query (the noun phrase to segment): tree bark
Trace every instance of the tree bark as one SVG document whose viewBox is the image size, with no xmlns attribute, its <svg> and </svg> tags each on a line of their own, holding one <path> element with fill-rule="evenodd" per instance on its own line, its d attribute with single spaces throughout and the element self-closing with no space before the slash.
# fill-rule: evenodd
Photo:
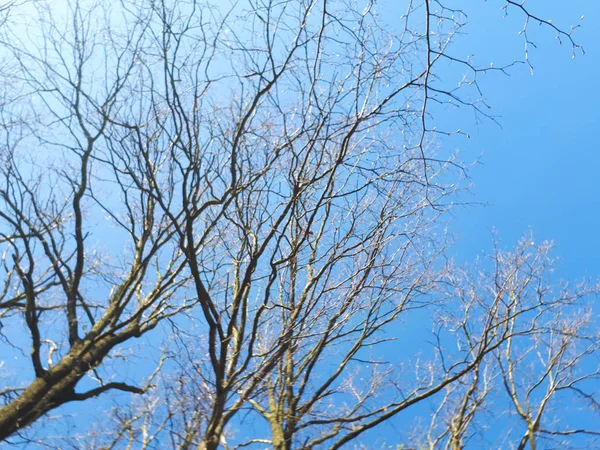
<svg viewBox="0 0 600 450">
<path fill-rule="evenodd" d="M 47 371 L 45 375 L 37 378 L 13 401 L 0 409 L 0 441 L 4 440 L 19 430 L 31 424 L 39 418 L 60 405 L 78 399 L 74 389 L 78 383 L 88 371 L 99 364 L 102 360 L 121 339 L 116 336 L 108 336 L 94 342 L 81 341 L 74 344 L 68 354 L 64 356 L 58 364 Z"/>
</svg>

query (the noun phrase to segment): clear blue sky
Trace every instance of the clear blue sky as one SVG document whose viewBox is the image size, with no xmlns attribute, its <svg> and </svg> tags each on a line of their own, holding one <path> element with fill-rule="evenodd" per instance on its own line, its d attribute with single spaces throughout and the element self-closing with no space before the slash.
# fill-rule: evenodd
<svg viewBox="0 0 600 450">
<path fill-rule="evenodd" d="M 453 211 L 456 216 L 451 228 L 458 240 L 454 252 L 460 260 L 470 260 L 482 250 L 491 247 L 491 230 L 495 228 L 498 236 L 506 246 L 510 246 L 531 227 L 537 239 L 555 240 L 560 272 L 566 278 L 586 276 L 595 277 L 600 273 L 600 192 L 598 171 L 600 156 L 597 134 L 600 123 L 600 92 L 597 86 L 600 69 L 600 1 L 590 0 L 529 0 L 526 5 L 533 11 L 540 11 L 542 16 L 567 29 L 584 15 L 581 25 L 572 35 L 585 49 L 586 55 L 571 59 L 571 49 L 568 43 L 558 44 L 552 31 L 531 25 L 538 48 L 532 50 L 530 56 L 534 69 L 534 75 L 524 66 L 511 69 L 509 77 L 496 74 L 488 74 L 481 80 L 484 93 L 502 128 L 487 120 L 475 125 L 472 113 L 465 111 L 453 120 L 460 120 L 460 126 L 471 134 L 471 139 L 458 138 L 444 143 L 459 148 L 464 159 L 472 160 L 481 155 L 482 164 L 471 168 L 472 195 L 468 199 L 474 202 L 489 203 L 486 207 L 475 206 Z M 469 24 L 454 51 L 460 55 L 475 54 L 475 60 L 482 65 L 492 61 L 497 65 L 523 56 L 523 38 L 517 35 L 522 19 L 516 10 L 509 10 L 509 20 L 501 20 L 500 0 L 482 2 L 465 1 L 469 16 Z M 450 121 L 448 117 L 438 116 L 439 122 Z"/>
</svg>

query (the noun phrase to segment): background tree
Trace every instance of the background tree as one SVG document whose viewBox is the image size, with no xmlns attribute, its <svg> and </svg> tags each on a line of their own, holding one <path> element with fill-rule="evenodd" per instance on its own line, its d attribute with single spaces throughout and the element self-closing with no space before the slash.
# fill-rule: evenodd
<svg viewBox="0 0 600 450">
<path fill-rule="evenodd" d="M 14 86 L 3 103 L 2 232 L 4 287 L 0 303 L 5 345 L 19 362 L 6 373 L 5 404 L 0 410 L 0 440 L 12 437 L 56 407 L 114 390 L 153 394 L 149 402 L 119 418 L 117 430 L 105 439 L 96 434 L 91 446 L 152 445 L 211 449 L 267 443 L 278 449 L 340 447 L 414 405 L 434 401 L 445 392 L 444 413 L 460 394 L 465 404 L 452 413 L 450 431 L 432 439 L 461 449 L 473 419 L 485 401 L 488 383 L 515 372 L 509 349 L 514 339 L 541 337 L 546 321 L 530 321 L 529 316 L 568 308 L 591 290 L 584 288 L 546 299 L 530 294 L 530 283 L 546 265 L 524 244 L 516 261 L 496 254 L 496 278 L 481 280 L 482 292 L 442 261 L 446 243 L 436 235 L 438 219 L 450 206 L 462 168 L 454 157 L 436 148 L 435 135 L 461 133 L 436 130 L 431 115 L 436 104 L 459 103 L 485 115 L 482 102 L 468 100 L 477 90 L 477 75 L 485 70 L 454 56 L 448 47 L 464 23 L 464 14 L 435 2 L 409 3 L 400 25 L 386 20 L 372 1 L 357 5 L 341 1 L 241 2 L 228 7 L 195 1 L 123 0 L 117 4 L 82 2 L 25 5 L 18 11 L 37 20 L 28 28 L 16 14 L 4 28 L 1 44 L 10 69 L 3 81 Z M 440 321 L 438 356 L 425 365 L 399 371 L 405 355 L 387 363 L 376 350 L 389 341 L 391 328 L 410 318 L 416 309 Z M 155 368 L 134 371 L 135 385 L 115 378 L 135 353 L 159 359 L 161 336 L 170 340 L 158 388 L 145 381 Z M 469 71 L 461 83 L 439 77 L 441 61 Z M 508 0 L 528 20 L 549 26 L 577 47 L 570 35 Z M 239 422 L 262 419 L 269 432 L 245 431 Z M 157 328 L 155 336 L 136 346 L 132 339 Z M 536 432 L 537 415 L 520 416 Z M 447 340 L 459 342 L 457 354 L 446 349 Z M 517 387 L 507 389 L 519 409 Z M 161 386 L 178 399 L 166 402 Z"/>
<path fill-rule="evenodd" d="M 458 335 L 458 351 L 474 352 L 483 341 L 494 335 L 499 344 L 492 352 L 480 361 L 476 368 L 458 383 L 448 388 L 433 418 L 425 447 L 459 449 L 497 432 L 498 427 L 493 425 L 500 413 L 507 416 L 499 441 L 502 448 L 571 448 L 572 442 L 561 437 L 580 434 L 579 444 L 593 449 L 597 444 L 597 430 L 583 426 L 573 427 L 582 408 L 586 411 L 595 401 L 598 372 L 598 336 L 591 318 L 591 304 L 583 299 L 598 291 L 597 286 L 575 285 L 556 286 L 552 275 L 554 263 L 550 256 L 551 246 L 547 243 L 535 244 L 529 235 L 511 252 L 496 251 L 488 264 L 479 264 L 482 269 L 475 277 L 457 269 L 451 271 L 457 282 L 456 298 L 461 304 L 450 316 L 446 307 L 439 315 L 441 328 Z M 448 360 L 451 353 L 447 348 L 439 348 L 440 359 Z M 500 409 L 500 405 L 509 405 L 506 410 Z"/>
</svg>

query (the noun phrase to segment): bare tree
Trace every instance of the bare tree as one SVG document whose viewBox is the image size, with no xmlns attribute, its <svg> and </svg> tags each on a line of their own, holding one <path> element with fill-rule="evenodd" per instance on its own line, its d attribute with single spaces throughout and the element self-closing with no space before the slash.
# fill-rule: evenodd
<svg viewBox="0 0 600 450">
<path fill-rule="evenodd" d="M 439 218 L 451 205 L 456 179 L 464 170 L 454 156 L 439 151 L 434 137 L 458 132 L 435 129 L 431 114 L 436 104 L 463 104 L 484 115 L 483 102 L 467 100 L 477 88 L 477 74 L 488 70 L 452 55 L 448 46 L 464 24 L 464 14 L 434 1 L 409 2 L 400 26 L 385 19 L 371 0 L 359 5 L 343 1 L 247 1 L 228 6 L 190 1 L 122 0 L 118 3 L 66 1 L 64 10 L 42 3 L 22 7 L 37 19 L 33 28 L 14 20 L 2 29 L 1 46 L 12 69 L 5 79 L 16 87 L 2 104 L 2 234 L 4 282 L 0 304 L 4 342 L 30 376 L 8 381 L 0 414 L 0 439 L 6 439 L 66 402 L 86 400 L 110 390 L 152 394 L 146 404 L 119 418 L 117 431 L 99 446 L 147 446 L 166 435 L 172 447 L 213 449 L 267 443 L 277 449 L 341 447 L 416 404 L 432 401 L 446 392 L 443 410 L 456 395 L 464 395 L 447 431 L 430 439 L 434 444 L 450 437 L 451 448 L 462 448 L 468 428 L 486 397 L 491 360 L 501 365 L 499 353 L 515 336 L 537 336 L 538 328 L 520 319 L 581 297 L 585 289 L 548 302 L 530 298 L 522 278 L 498 281 L 496 294 L 468 295 L 469 282 L 441 263 L 446 245 L 435 233 Z M 403 379 L 394 370 L 403 361 L 385 362 L 376 349 L 390 340 L 389 330 L 419 310 L 436 311 L 441 306 L 445 334 L 461 343 L 458 354 L 447 353 L 440 343 L 439 356 Z M 164 391 L 147 383 L 143 388 L 113 380 L 119 352 L 136 352 L 133 340 L 158 327 L 176 349 L 177 375 L 160 378 L 178 401 L 164 401 Z M 510 272 L 525 278 L 540 269 L 528 256 L 511 265 L 497 254 L 498 275 Z M 265 437 L 231 435 L 242 414 L 268 426 Z M 469 73 L 459 84 L 440 78 L 440 61 L 457 65 Z M 577 47 L 570 34 L 508 0 L 527 19 L 550 27 Z M 79 391 L 86 375 L 99 385 Z"/>
<path fill-rule="evenodd" d="M 598 337 L 590 322 L 589 295 L 597 292 L 598 287 L 593 285 L 560 286 L 552 279 L 553 265 L 548 242 L 536 246 L 529 235 L 511 252 L 497 251 L 493 256 L 494 270 L 482 270 L 467 283 L 461 274 L 456 293 L 463 306 L 449 317 L 444 310 L 439 318 L 459 338 L 458 348 L 470 352 L 480 345 L 480 339 L 474 338 L 483 330 L 487 340 L 491 334 L 486 328 L 493 329 L 496 336 L 501 336 L 501 341 L 466 378 L 448 389 L 431 421 L 427 448 L 463 449 L 470 440 L 491 444 L 487 437 L 497 434 L 498 426 L 493 423 L 501 414 L 506 416 L 503 423 L 501 445 L 506 448 L 535 449 L 537 440 L 553 437 L 560 448 L 570 448 L 569 436 L 578 435 L 591 437 L 585 442 L 579 437 L 578 443 L 586 442 L 588 448 L 594 448 L 597 429 L 571 428 L 573 417 L 579 417 L 582 409 L 589 413 L 596 410 L 594 388 L 598 375 Z M 440 349 L 440 358 L 448 358 L 449 349 Z M 487 320 L 483 321 L 482 307 L 489 311 Z M 510 405 L 508 410 L 499 409 L 499 404 Z M 453 269 L 454 276 L 462 272 Z M 516 424 L 510 417 L 518 417 Z"/>
<path fill-rule="evenodd" d="M 514 338 L 508 340 L 504 349 L 498 356 L 504 386 L 514 408 L 514 414 L 520 418 L 524 425 L 514 427 L 523 435 L 510 446 L 521 450 L 527 448 L 534 449 L 549 445 L 567 448 L 570 442 L 569 436 L 580 435 L 589 447 L 597 441 L 600 431 L 592 426 L 578 424 L 570 415 L 576 416 L 577 407 L 570 403 L 576 400 L 580 407 L 597 410 L 599 400 L 596 388 L 600 375 L 598 360 L 598 343 L 597 332 L 590 325 L 590 311 L 572 311 L 571 317 L 559 310 L 550 320 L 538 325 L 538 332 L 533 335 L 527 343 L 523 343 Z"/>
<path fill-rule="evenodd" d="M 189 278 L 183 252 L 172 239 L 174 231 L 168 217 L 158 213 L 156 199 L 151 195 L 150 184 L 169 179 L 174 161 L 164 159 L 165 150 L 147 149 L 143 156 L 114 146 L 112 117 L 122 106 L 123 96 L 130 95 L 130 77 L 138 50 L 130 42 L 122 49 L 105 46 L 106 56 L 113 50 L 120 64 L 105 69 L 113 71 L 100 87 L 87 77 L 86 69 L 92 45 L 84 12 L 76 5 L 72 12 L 71 35 L 63 41 L 52 40 L 60 31 L 53 23 L 40 21 L 41 29 L 49 35 L 36 55 L 5 41 L 5 47 L 13 50 L 13 60 L 22 70 L 10 74 L 15 83 L 20 83 L 20 92 L 3 107 L 2 185 L 0 189 L 3 251 L 2 260 L 5 279 L 0 302 L 4 344 L 18 355 L 29 355 L 30 366 L 18 363 L 16 384 L 1 390 L 6 403 L 0 410 L 0 438 L 7 438 L 61 404 L 89 399 L 111 389 L 140 393 L 142 389 L 102 375 L 97 368 L 116 347 L 155 328 L 159 322 L 191 306 L 197 300 L 186 288 Z M 100 384 L 79 393 L 75 388 L 88 373 Z M 102 238 L 114 241 L 105 246 L 92 235 L 99 225 L 113 229 Z M 47 61 L 52 44 L 58 61 Z M 32 102 L 39 102 L 46 107 L 40 113 Z M 36 115 L 25 116 L 28 105 Z M 172 196 L 168 191 L 163 191 L 163 199 Z M 24 340 L 22 323 L 28 335 Z M 26 122 L 40 119 L 40 124 Z M 118 201 L 110 199 L 117 193 Z"/>
<path fill-rule="evenodd" d="M 276 448 L 337 448 L 350 443 L 360 445 L 362 434 L 402 413 L 428 406 L 432 411 L 428 431 L 398 435 L 398 442 L 409 442 L 404 448 L 445 448 L 455 450 L 472 447 L 540 448 L 538 440 L 571 449 L 572 438 L 587 448 L 595 448 L 598 429 L 574 425 L 582 410 L 588 413 L 597 410 L 596 388 L 598 376 L 598 333 L 589 328 L 588 299 L 599 287 L 585 285 L 553 287 L 549 243 L 534 245 L 530 235 L 511 252 L 498 251 L 480 264 L 467 269 L 452 266 L 440 274 L 437 292 L 440 299 L 420 305 L 432 311 L 433 340 L 429 358 L 423 357 L 413 366 L 408 358 L 403 359 L 403 367 L 372 352 L 372 347 L 392 337 L 360 339 L 371 330 L 369 312 L 353 311 L 354 327 L 337 315 L 337 305 L 330 317 L 324 308 L 316 314 L 323 320 L 306 321 L 312 325 L 296 337 L 294 352 L 287 351 L 254 393 L 247 396 L 247 404 L 235 408 L 244 416 L 242 424 L 253 424 L 251 434 L 231 427 L 219 436 L 219 445 L 229 449 L 266 445 Z M 186 356 L 181 367 L 193 371 L 177 378 L 178 403 L 160 402 L 155 395 L 138 410 L 137 428 L 128 423 L 125 429 L 139 437 L 153 436 L 148 446 L 169 439 L 174 448 L 205 448 L 206 442 L 201 430 L 206 430 L 211 398 L 214 393 L 198 359 L 182 350 Z M 410 312 L 408 306 L 419 307 L 419 301 L 414 300 L 399 307 L 402 314 Z M 319 354 L 323 336 L 330 336 L 331 343 Z M 398 343 L 397 350 L 410 341 L 411 330 Z M 330 328 L 328 317 L 335 318 L 338 325 Z M 507 411 L 500 407 L 505 404 L 511 405 Z"/>
</svg>

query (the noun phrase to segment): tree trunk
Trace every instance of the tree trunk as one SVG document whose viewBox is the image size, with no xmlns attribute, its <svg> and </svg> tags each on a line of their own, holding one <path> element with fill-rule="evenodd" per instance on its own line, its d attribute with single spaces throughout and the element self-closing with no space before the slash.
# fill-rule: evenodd
<svg viewBox="0 0 600 450">
<path fill-rule="evenodd" d="M 15 400 L 0 409 L 0 441 L 4 440 L 19 430 L 26 427 L 45 414 L 57 407 L 70 401 L 76 400 L 75 387 L 84 375 L 92 368 L 98 365 L 109 352 L 118 342 L 117 338 L 109 336 L 92 343 L 85 341 L 74 344 L 68 354 L 64 356 L 58 364 L 50 369 L 44 376 L 36 378 Z"/>
</svg>

